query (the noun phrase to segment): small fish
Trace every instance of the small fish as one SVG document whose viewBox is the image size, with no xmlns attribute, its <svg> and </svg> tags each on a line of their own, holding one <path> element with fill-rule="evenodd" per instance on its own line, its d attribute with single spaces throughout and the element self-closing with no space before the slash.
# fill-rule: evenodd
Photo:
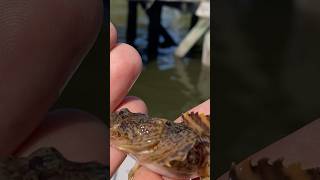
<svg viewBox="0 0 320 180">
<path fill-rule="evenodd" d="M 196 113 L 187 113 L 182 115 L 183 123 L 176 123 L 173 121 L 162 118 L 152 118 L 147 115 L 139 113 L 132 113 L 127 109 L 123 109 L 116 113 L 112 113 L 110 117 L 110 131 L 111 145 L 127 153 L 133 157 L 138 161 L 139 165 L 135 167 L 129 175 L 131 179 L 135 172 L 140 165 L 144 166 L 157 173 L 170 178 L 191 178 L 199 176 L 203 178 L 209 178 L 210 174 L 209 173 L 210 165 L 209 161 L 210 153 L 209 132 L 210 128 L 209 124 L 210 116 Z"/>
</svg>

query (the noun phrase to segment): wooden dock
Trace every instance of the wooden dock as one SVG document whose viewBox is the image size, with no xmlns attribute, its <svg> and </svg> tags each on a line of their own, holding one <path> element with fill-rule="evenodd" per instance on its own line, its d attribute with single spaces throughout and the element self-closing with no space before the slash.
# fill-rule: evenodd
<svg viewBox="0 0 320 180">
<path fill-rule="evenodd" d="M 129 44 L 133 45 L 136 38 L 137 24 L 137 6 L 140 5 L 145 11 L 149 18 L 148 33 L 148 37 L 147 56 L 149 61 L 156 58 L 158 54 L 158 47 L 168 47 L 177 45 L 177 44 L 170 35 L 161 24 L 161 14 L 163 6 L 168 6 L 177 8 L 181 8 L 183 3 L 191 3 L 198 7 L 196 11 L 191 13 L 196 14 L 198 20 L 197 22 L 189 33 L 179 45 L 175 53 L 176 57 L 184 57 L 187 53 L 198 40 L 206 34 L 210 33 L 210 0 L 128 0 L 128 13 L 127 30 L 126 37 Z M 204 44 L 204 49 L 209 50 L 208 45 L 210 45 L 210 40 Z M 164 39 L 164 43 L 158 43 L 161 35 Z M 202 59 L 205 61 L 209 61 L 204 59 L 204 57 L 210 57 L 210 52 L 209 55 L 204 55 Z M 208 54 L 208 52 L 202 52 L 204 54 Z M 205 36 L 210 38 L 209 35 Z"/>
<path fill-rule="evenodd" d="M 196 12 L 196 14 L 199 18 L 199 19 L 197 23 L 182 41 L 179 45 L 175 52 L 175 55 L 180 58 L 184 57 L 190 49 L 194 46 L 197 41 L 199 41 L 202 36 L 204 36 L 203 48 L 202 57 L 202 64 L 205 65 L 209 66 L 210 64 L 210 2 L 209 0 L 205 0 L 200 3 L 200 4 Z"/>
<path fill-rule="evenodd" d="M 147 54 L 148 60 L 156 59 L 158 52 L 158 48 L 160 45 L 159 41 L 160 35 L 165 39 L 165 43 L 160 44 L 166 47 L 177 45 L 173 39 L 161 24 L 161 14 L 163 6 L 167 6 L 177 8 L 182 8 L 182 4 L 188 3 L 197 6 L 202 0 L 128 0 L 128 12 L 127 31 L 126 35 L 127 43 L 133 45 L 136 38 L 137 20 L 137 8 L 139 4 L 145 11 L 149 18 L 148 33 L 148 41 Z"/>
</svg>

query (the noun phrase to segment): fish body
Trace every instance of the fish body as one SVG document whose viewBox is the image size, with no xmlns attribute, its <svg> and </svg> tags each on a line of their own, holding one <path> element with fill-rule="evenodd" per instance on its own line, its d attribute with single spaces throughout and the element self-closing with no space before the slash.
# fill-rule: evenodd
<svg viewBox="0 0 320 180">
<path fill-rule="evenodd" d="M 111 114 L 110 119 L 110 131 L 111 145 L 127 153 L 133 157 L 142 165 L 164 176 L 172 178 L 190 178 L 199 176 L 204 177 L 209 177 L 209 154 L 210 150 L 209 143 L 209 128 L 204 128 L 200 126 L 206 125 L 201 120 L 208 122 L 209 116 L 200 115 L 196 113 L 184 114 L 183 116 L 184 122 L 180 123 L 176 123 L 173 121 L 162 118 L 152 118 L 147 115 L 139 113 L 133 113 L 126 109 L 122 109 L 120 112 Z M 189 124 L 192 122 L 196 122 L 198 123 Z"/>
</svg>

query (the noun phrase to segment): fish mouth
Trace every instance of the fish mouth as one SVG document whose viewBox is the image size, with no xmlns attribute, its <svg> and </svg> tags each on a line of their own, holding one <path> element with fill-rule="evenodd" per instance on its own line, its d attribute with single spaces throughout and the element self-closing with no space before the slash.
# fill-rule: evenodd
<svg viewBox="0 0 320 180">
<path fill-rule="evenodd" d="M 190 179 L 190 180 L 198 177 L 200 176 L 196 173 L 198 172 L 182 172 L 178 170 L 174 170 L 174 169 L 162 166 L 157 165 L 159 164 L 151 163 L 144 163 L 144 166 L 152 171 L 156 172 L 162 175 L 163 177 L 176 179 L 179 180 Z"/>
<path fill-rule="evenodd" d="M 119 132 L 115 131 L 110 133 L 110 138 L 111 142 L 118 142 L 115 144 L 129 144 L 130 141 L 128 137 L 121 135 Z"/>
<path fill-rule="evenodd" d="M 112 145 L 112 146 L 120 150 L 125 152 L 130 153 L 135 156 L 136 155 L 146 155 L 150 153 L 154 152 L 155 148 L 156 147 L 158 143 L 155 142 L 151 143 L 141 142 L 133 143 L 127 139 L 122 139 L 116 138 L 118 139 L 111 139 L 110 145 L 111 143 Z"/>
<path fill-rule="evenodd" d="M 115 147 L 121 146 L 123 144 L 130 144 L 130 139 L 126 136 L 122 134 L 118 131 L 113 129 L 110 129 L 110 144 L 111 144 Z"/>
</svg>

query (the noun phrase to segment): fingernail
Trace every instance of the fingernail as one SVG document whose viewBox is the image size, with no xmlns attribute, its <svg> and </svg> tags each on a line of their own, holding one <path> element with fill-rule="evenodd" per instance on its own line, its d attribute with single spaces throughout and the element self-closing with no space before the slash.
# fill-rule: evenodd
<svg viewBox="0 0 320 180">
<path fill-rule="evenodd" d="M 129 88 L 128 89 L 128 93 L 130 91 L 135 83 L 138 79 L 140 75 L 142 72 L 142 70 L 141 70 L 136 77 L 132 82 Z"/>
</svg>

